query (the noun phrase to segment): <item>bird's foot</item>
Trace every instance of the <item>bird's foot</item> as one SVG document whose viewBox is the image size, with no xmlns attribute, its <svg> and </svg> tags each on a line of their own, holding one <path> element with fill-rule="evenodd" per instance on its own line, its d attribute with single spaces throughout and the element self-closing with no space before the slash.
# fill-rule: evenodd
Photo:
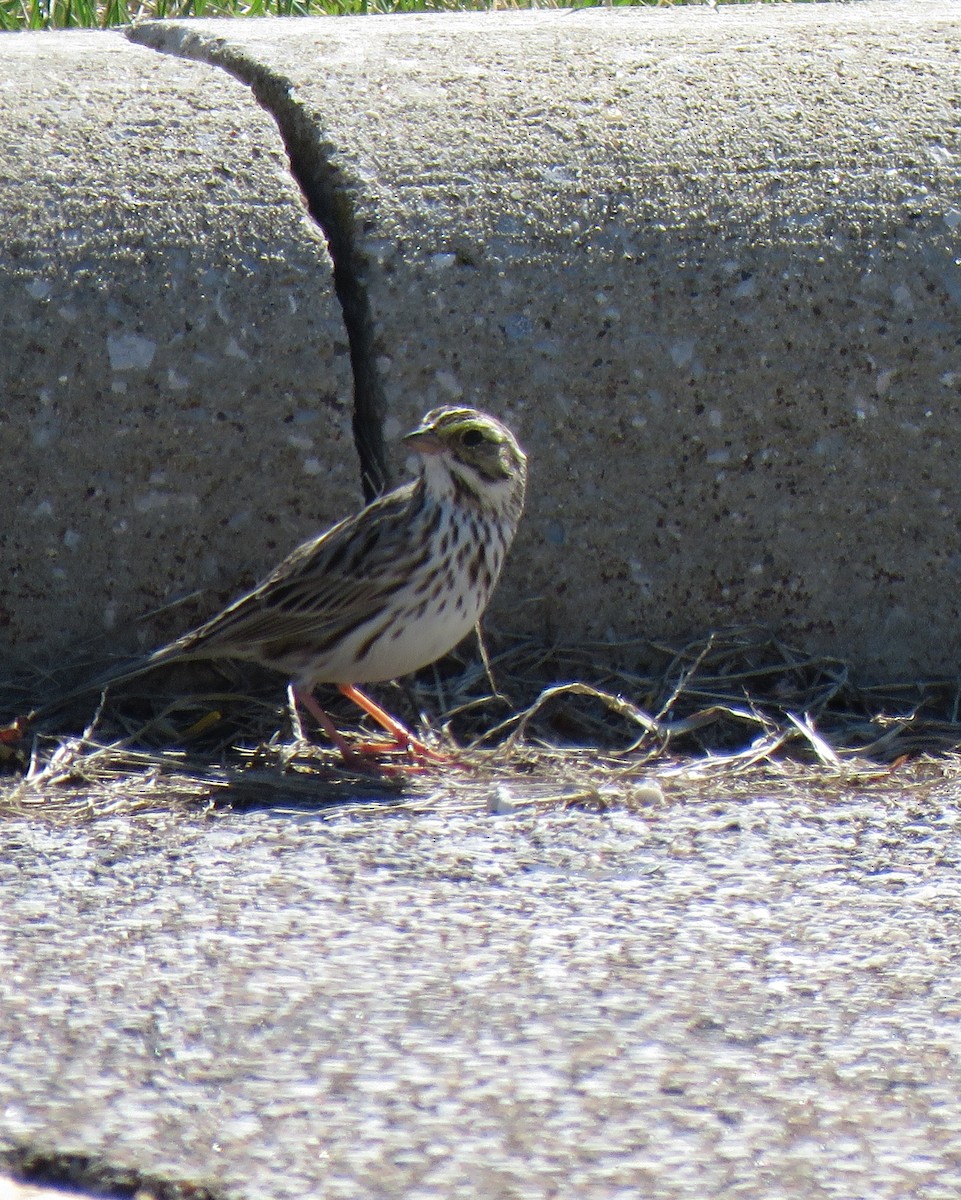
<svg viewBox="0 0 961 1200">
<path fill-rule="evenodd" d="M 429 764 L 463 766 L 454 757 L 432 749 L 418 739 L 403 725 L 358 689 L 350 685 L 341 685 L 340 691 L 370 715 L 390 735 L 390 739 L 349 743 L 336 727 L 330 717 L 321 707 L 311 693 L 292 685 L 288 692 L 295 711 L 298 704 L 313 717 L 331 742 L 340 752 L 346 766 L 364 773 L 398 774 L 425 770 Z M 405 763 L 380 761 L 385 757 L 406 755 L 409 761 Z"/>
<path fill-rule="evenodd" d="M 13 745 L 20 741 L 25 735 L 29 724 L 29 717 L 18 717 L 7 726 L 0 728 L 0 745 Z"/>
<path fill-rule="evenodd" d="M 389 740 L 366 741 L 353 743 L 349 746 L 353 754 L 363 756 L 374 756 L 406 754 L 412 761 L 422 760 L 422 764 L 453 765 L 459 766 L 463 765 L 453 756 L 447 753 L 436 751 L 407 732 L 406 736 Z"/>
</svg>

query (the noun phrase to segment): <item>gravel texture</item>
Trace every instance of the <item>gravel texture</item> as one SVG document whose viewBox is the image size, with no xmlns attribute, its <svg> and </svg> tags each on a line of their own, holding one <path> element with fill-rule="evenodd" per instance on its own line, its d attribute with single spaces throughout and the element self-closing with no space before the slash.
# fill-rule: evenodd
<svg viewBox="0 0 961 1200">
<path fill-rule="evenodd" d="M 675 780 L 604 812 L 557 808 L 495 812 L 313 812 L 304 808 L 107 818 L 72 827 L 9 819 L 3 824 L 0 863 L 0 1143 L 52 1144 L 164 1178 L 203 1182 L 236 1197 L 707 1197 L 955 1197 L 961 1187 L 961 893 L 956 789 L 948 780 L 918 791 L 773 788 L 748 800 Z"/>
</svg>

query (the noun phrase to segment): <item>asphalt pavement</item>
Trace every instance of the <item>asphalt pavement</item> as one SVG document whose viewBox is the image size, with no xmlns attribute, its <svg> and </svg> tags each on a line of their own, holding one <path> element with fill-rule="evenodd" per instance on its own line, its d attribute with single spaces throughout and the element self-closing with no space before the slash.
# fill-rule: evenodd
<svg viewBox="0 0 961 1200">
<path fill-rule="evenodd" d="M 166 812 L 53 824 L 9 817 L 0 826 L 0 1147 L 45 1146 L 158 1179 L 210 1188 L 208 1195 L 278 1200 L 298 1197 L 579 1197 L 956 1197 L 961 1189 L 961 892 L 956 782 L 935 770 L 923 788 L 779 787 L 737 798 L 726 788 L 665 781 L 663 792 L 608 790 L 606 810 L 501 804 L 505 788 L 460 810 L 262 808 L 248 811 Z"/>
</svg>

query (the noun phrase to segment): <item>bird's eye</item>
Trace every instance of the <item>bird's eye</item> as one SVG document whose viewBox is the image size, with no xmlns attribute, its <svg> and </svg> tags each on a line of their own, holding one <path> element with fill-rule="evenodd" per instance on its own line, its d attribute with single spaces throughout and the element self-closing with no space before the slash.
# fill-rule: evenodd
<svg viewBox="0 0 961 1200">
<path fill-rule="evenodd" d="M 483 432 L 475 428 L 466 430 L 461 438 L 462 444 L 466 447 L 474 447 L 482 443 L 485 439 Z"/>
</svg>

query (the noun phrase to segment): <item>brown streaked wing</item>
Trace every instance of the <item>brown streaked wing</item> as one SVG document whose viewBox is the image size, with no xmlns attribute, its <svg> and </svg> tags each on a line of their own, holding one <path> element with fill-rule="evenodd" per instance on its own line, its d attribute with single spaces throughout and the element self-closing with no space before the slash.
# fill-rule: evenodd
<svg viewBox="0 0 961 1200">
<path fill-rule="evenodd" d="M 327 642 L 339 629 L 350 629 L 377 615 L 427 555 L 427 547 L 412 547 L 403 534 L 415 509 L 419 484 L 414 484 L 390 494 L 361 512 L 349 517 L 317 539 L 300 545 L 259 585 L 214 618 L 157 653 L 155 660 L 195 654 L 228 654 L 265 643 L 301 637 L 307 642 Z"/>
</svg>

